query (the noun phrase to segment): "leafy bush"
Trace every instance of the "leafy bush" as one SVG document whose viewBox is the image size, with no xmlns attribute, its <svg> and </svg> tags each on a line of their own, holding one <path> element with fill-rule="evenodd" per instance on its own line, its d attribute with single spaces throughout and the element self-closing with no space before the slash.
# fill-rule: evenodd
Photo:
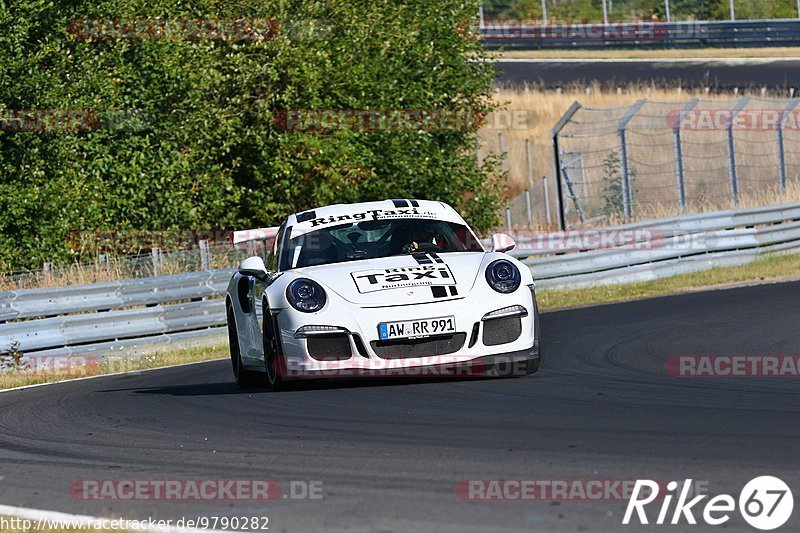
<svg viewBox="0 0 800 533">
<path fill-rule="evenodd" d="M 480 42 L 463 27 L 478 12 L 475 1 L 445 0 L 399 4 L 388 0 L 289 0 L 273 3 L 258 1 L 102 0 L 77 3 L 70 0 L 0 0 L 0 110 L 92 110 L 102 117 L 133 113 L 139 127 L 90 131 L 0 132 L 0 263 L 13 267 L 39 267 L 42 261 L 69 259 L 68 234 L 80 229 L 198 229 L 272 226 L 288 213 L 328 203 L 403 197 L 439 199 L 455 205 L 479 230 L 494 226 L 502 192 L 495 159 L 476 167 L 473 148 L 478 123 L 447 131 L 374 131 L 280 132 L 272 119 L 277 112 L 294 109 L 433 110 L 466 110 L 481 117 L 491 109 L 492 66 L 475 60 L 484 54 Z M 98 18 L 241 19 L 276 19 L 284 30 L 267 40 L 125 40 L 76 38 L 67 31 L 73 20 Z"/>
<path fill-rule="evenodd" d="M 620 219 L 624 217 L 624 195 L 622 183 L 622 173 L 620 156 L 613 150 L 607 154 L 603 164 L 603 175 L 602 180 L 604 184 L 602 199 L 603 199 L 603 214 L 611 219 Z M 629 182 L 631 189 L 631 212 L 634 211 L 637 196 L 635 186 L 635 178 L 637 173 L 635 167 L 629 166 L 628 172 Z"/>
</svg>

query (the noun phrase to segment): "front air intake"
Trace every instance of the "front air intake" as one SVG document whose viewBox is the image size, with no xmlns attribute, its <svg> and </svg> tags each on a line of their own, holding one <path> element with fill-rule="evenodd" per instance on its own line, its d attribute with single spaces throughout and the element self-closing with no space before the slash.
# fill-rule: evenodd
<svg viewBox="0 0 800 533">
<path fill-rule="evenodd" d="M 333 361 L 349 359 L 352 355 L 349 339 L 347 333 L 339 333 L 327 335 L 316 335 L 307 338 L 307 349 L 309 354 L 313 359 L 321 361 Z"/>
<path fill-rule="evenodd" d="M 521 317 L 517 316 L 487 320 L 483 324 L 483 344 L 486 346 L 494 346 L 509 343 L 515 341 L 520 337 L 522 330 L 522 326 Z"/>
</svg>

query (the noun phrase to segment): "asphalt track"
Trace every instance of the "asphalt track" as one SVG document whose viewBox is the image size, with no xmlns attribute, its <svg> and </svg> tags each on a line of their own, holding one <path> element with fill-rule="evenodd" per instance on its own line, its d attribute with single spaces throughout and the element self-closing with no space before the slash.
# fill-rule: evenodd
<svg viewBox="0 0 800 533">
<path fill-rule="evenodd" d="M 620 527 L 625 501 L 463 502 L 453 492 L 457 481 L 467 479 L 616 480 L 639 479 L 706 481 L 710 494 L 737 494 L 748 480 L 759 475 L 776 474 L 797 491 L 800 486 L 800 379 L 721 379 L 672 377 L 665 370 L 665 360 L 675 354 L 800 354 L 800 283 L 783 283 L 683 295 L 543 314 L 542 320 L 544 364 L 540 374 L 528 378 L 422 382 L 384 381 L 330 382 L 318 388 L 303 387 L 288 392 L 242 391 L 232 384 L 228 362 L 216 362 L 130 375 L 106 377 L 0 394 L 0 503 L 102 516 L 159 517 L 245 515 L 270 517 L 270 531 L 346 530 L 353 531 L 582 531 L 655 530 L 651 527 Z M 178 479 L 267 478 L 286 484 L 291 480 L 322 480 L 323 500 L 261 502 L 126 502 L 74 500 L 68 486 L 79 479 Z M 736 512 L 725 527 L 662 526 L 665 531 L 704 530 L 753 531 Z M 796 507 L 793 518 L 781 531 L 798 530 L 800 512 Z"/>
<path fill-rule="evenodd" d="M 726 59 L 640 60 L 539 60 L 507 59 L 495 63 L 497 85 L 506 86 L 536 85 L 546 88 L 566 87 L 572 85 L 586 85 L 596 82 L 605 87 L 614 87 L 636 84 L 654 85 L 661 87 L 682 87 L 688 89 L 703 89 L 707 87 L 713 92 L 750 88 L 768 87 L 772 96 L 786 97 L 790 88 L 800 88 L 800 58 L 777 58 L 773 59 Z"/>
</svg>

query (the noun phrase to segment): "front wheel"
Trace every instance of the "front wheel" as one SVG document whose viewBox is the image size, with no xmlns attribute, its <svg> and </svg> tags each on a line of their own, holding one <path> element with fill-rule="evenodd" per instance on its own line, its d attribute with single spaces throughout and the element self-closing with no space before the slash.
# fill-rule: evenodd
<svg viewBox="0 0 800 533">
<path fill-rule="evenodd" d="M 263 386 L 263 375 L 249 370 L 245 369 L 242 363 L 241 352 L 236 329 L 235 319 L 233 311 L 229 304 L 227 307 L 227 323 L 229 338 L 229 344 L 232 367 L 236 383 L 241 387 L 248 388 Z"/>
<path fill-rule="evenodd" d="M 283 378 L 284 374 L 284 366 L 278 341 L 275 332 L 268 307 L 264 304 L 263 311 L 263 348 L 264 352 L 268 387 L 274 390 L 278 390 L 282 388 L 285 383 Z"/>
</svg>

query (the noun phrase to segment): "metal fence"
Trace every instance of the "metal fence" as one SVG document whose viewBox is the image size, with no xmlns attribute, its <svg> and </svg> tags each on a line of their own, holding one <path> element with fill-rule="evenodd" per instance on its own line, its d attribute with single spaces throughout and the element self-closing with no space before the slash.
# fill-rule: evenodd
<svg viewBox="0 0 800 533">
<path fill-rule="evenodd" d="M 121 353 L 166 345 L 221 339 L 224 332 L 225 317 L 224 302 L 220 297 L 224 294 L 233 270 L 218 270 L 82 285 L 13 291 L 0 293 L 0 354 L 16 350 L 31 356 L 75 355 Z"/>
<path fill-rule="evenodd" d="M 743 206 L 769 205 L 786 201 L 786 194 L 796 190 L 800 173 L 800 99 L 787 100 L 745 97 L 728 101 L 694 99 L 682 102 L 661 102 L 640 100 L 630 106 L 592 109 L 575 102 L 552 130 L 554 172 L 558 181 L 557 196 L 561 228 L 583 224 L 602 225 Z"/>
<path fill-rule="evenodd" d="M 584 23 L 577 21 L 534 21 L 498 19 L 485 19 L 480 29 L 485 47 L 492 49 L 502 48 L 522 50 L 545 49 L 554 49 L 657 48 L 738 47 L 793 46 L 800 45 L 800 19 L 723 21 L 704 21 L 664 22 L 642 21 L 611 23 Z"/>
</svg>

